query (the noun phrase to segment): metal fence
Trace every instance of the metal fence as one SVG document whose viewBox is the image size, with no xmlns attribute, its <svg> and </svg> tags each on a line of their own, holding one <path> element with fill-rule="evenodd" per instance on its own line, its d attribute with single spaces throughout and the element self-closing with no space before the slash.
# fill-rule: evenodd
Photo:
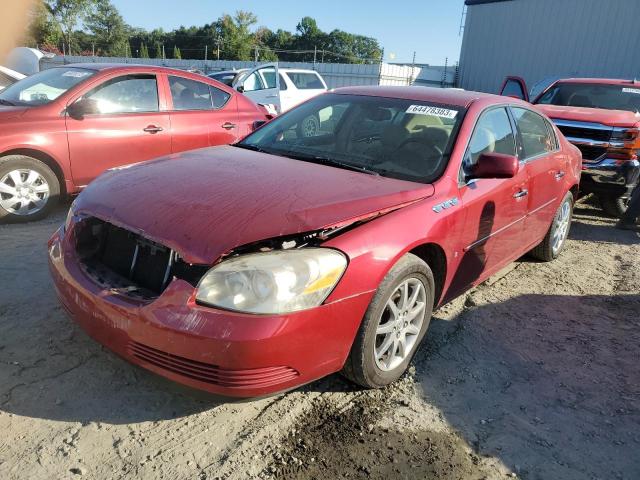
<svg viewBox="0 0 640 480">
<path fill-rule="evenodd" d="M 412 85 L 422 77 L 433 77 L 440 78 L 442 75 L 440 70 L 429 71 L 431 67 L 387 64 L 348 64 L 326 63 L 280 62 L 277 64 L 283 68 L 298 68 L 315 70 L 320 73 L 325 80 L 329 88 L 348 86 L 377 85 Z M 254 67 L 257 63 L 248 61 L 202 60 L 151 59 L 115 57 L 71 56 L 54 56 L 56 57 L 41 59 L 41 68 L 45 69 L 64 64 L 75 63 L 126 63 L 165 66 L 184 70 L 197 69 L 207 74 L 219 71 Z M 445 84 L 436 86 L 452 86 L 450 82 L 446 80 Z"/>
</svg>

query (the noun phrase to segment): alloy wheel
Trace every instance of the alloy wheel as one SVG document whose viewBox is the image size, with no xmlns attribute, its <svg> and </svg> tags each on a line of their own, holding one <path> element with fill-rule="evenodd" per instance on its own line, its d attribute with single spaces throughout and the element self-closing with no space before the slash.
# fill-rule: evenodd
<svg viewBox="0 0 640 480">
<path fill-rule="evenodd" d="M 424 321 L 426 301 L 426 292 L 423 282 L 413 276 L 402 282 L 393 292 L 387 301 L 378 323 L 374 348 L 374 356 L 377 367 L 383 371 L 390 371 L 395 369 L 410 356 L 417 342 Z"/>
<path fill-rule="evenodd" d="M 571 219 L 571 200 L 566 200 L 564 201 L 556 218 L 552 238 L 552 248 L 554 255 L 560 251 L 567 237 Z"/>
<path fill-rule="evenodd" d="M 50 194 L 50 186 L 43 176 L 35 170 L 31 169 L 18 169 L 8 172 L 0 181 L 0 207 L 10 213 L 20 216 L 26 216 L 31 215 L 41 210 L 46 204 Z"/>
</svg>

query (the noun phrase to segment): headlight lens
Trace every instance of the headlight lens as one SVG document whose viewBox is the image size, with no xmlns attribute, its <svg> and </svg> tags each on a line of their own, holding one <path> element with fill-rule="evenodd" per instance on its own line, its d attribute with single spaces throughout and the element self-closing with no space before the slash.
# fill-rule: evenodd
<svg viewBox="0 0 640 480">
<path fill-rule="evenodd" d="M 328 248 L 304 248 L 306 249 L 276 251 L 264 253 L 249 254 L 227 260 L 215 266 L 203 277 L 198 286 L 196 298 L 199 303 L 226 309 L 250 313 L 267 314 L 277 314 L 302 310 L 318 306 L 324 301 L 341 277 L 347 265 L 347 260 L 344 254 Z"/>
</svg>

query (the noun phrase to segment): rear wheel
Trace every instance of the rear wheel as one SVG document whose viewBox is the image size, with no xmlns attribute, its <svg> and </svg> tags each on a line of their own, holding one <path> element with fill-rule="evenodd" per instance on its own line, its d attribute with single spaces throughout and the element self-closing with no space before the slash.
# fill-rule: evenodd
<svg viewBox="0 0 640 480">
<path fill-rule="evenodd" d="M 25 222 L 46 217 L 58 200 L 60 193 L 60 184 L 54 172 L 44 163 L 36 159 L 21 155 L 10 155 L 0 159 L 0 221 L 9 222 Z"/>
<path fill-rule="evenodd" d="M 553 260 L 558 257 L 564 246 L 569 233 L 572 219 L 574 199 L 572 192 L 568 192 L 559 207 L 553 219 L 551 226 L 544 239 L 540 244 L 530 251 L 530 255 L 539 260 L 548 262 Z"/>
<path fill-rule="evenodd" d="M 415 255 L 407 254 L 399 260 L 386 276 L 380 285 L 365 315 L 342 373 L 351 380 L 367 388 L 379 388 L 389 384 L 398 379 L 405 371 L 427 330 L 431 318 L 434 301 L 434 278 L 429 266 Z"/>
<path fill-rule="evenodd" d="M 611 216 L 618 218 L 621 218 L 624 214 L 626 212 L 629 200 L 629 197 L 621 197 L 605 196 L 603 195 L 598 197 L 601 206 L 604 212 Z"/>
</svg>

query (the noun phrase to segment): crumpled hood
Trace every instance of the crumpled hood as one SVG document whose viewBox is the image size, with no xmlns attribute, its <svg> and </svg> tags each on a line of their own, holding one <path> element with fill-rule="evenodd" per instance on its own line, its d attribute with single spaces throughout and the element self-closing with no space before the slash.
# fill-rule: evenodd
<svg viewBox="0 0 640 480">
<path fill-rule="evenodd" d="M 599 123 L 613 127 L 633 127 L 640 122 L 640 115 L 633 112 L 620 110 L 611 110 L 592 108 L 564 106 L 548 105 L 536 104 L 536 107 L 552 119 L 559 119 L 586 122 Z"/>
<path fill-rule="evenodd" d="M 391 179 L 226 146 L 196 150 L 106 173 L 90 184 L 76 201 L 76 212 L 92 215 L 141 234 L 148 238 L 172 248 L 190 263 L 210 264 L 232 248 L 273 237 L 311 231 L 342 224 L 391 210 L 432 195 L 435 188 L 431 185 Z"/>
</svg>

